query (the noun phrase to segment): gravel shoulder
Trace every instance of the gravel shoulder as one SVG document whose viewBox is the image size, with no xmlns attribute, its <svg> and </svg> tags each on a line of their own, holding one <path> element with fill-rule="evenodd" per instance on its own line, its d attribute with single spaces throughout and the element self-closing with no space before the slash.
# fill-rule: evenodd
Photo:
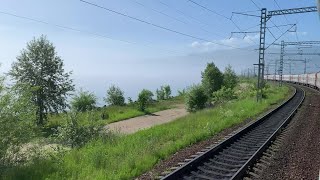
<svg viewBox="0 0 320 180">
<path fill-rule="evenodd" d="M 303 88 L 306 92 L 306 98 L 298 112 L 292 120 L 292 127 L 290 127 L 290 131 L 286 138 L 280 146 L 278 153 L 276 153 L 275 157 L 269 166 L 265 169 L 261 175 L 262 179 L 268 180 L 297 179 L 316 179 L 320 178 L 319 176 L 320 164 L 320 93 L 314 90 L 307 88 Z"/>
<path fill-rule="evenodd" d="M 141 116 L 117 122 L 106 125 L 105 128 L 111 131 L 123 134 L 130 134 L 138 131 L 144 129 L 149 128 L 153 126 L 170 122 L 175 120 L 188 114 L 188 113 L 185 108 L 184 105 L 177 105 L 177 107 L 175 108 L 157 112 L 152 114 L 148 115 Z"/>
</svg>

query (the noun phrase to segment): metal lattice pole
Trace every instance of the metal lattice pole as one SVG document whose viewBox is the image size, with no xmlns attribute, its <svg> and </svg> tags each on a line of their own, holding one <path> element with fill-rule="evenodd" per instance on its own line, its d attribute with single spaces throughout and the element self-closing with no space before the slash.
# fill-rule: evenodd
<svg viewBox="0 0 320 180">
<path fill-rule="evenodd" d="M 264 82 L 264 64 L 265 48 L 265 44 L 266 28 L 267 16 L 267 12 L 266 8 L 262 8 L 264 9 L 261 9 L 260 28 L 260 36 L 259 51 L 259 55 L 258 72 L 258 76 L 257 89 L 258 87 L 257 96 L 257 101 L 260 101 L 262 97 L 262 90 Z"/>
<path fill-rule="evenodd" d="M 283 61 L 285 44 L 284 41 L 281 41 L 281 45 L 280 60 L 279 74 L 280 78 L 279 78 L 280 80 L 279 85 L 282 86 L 283 74 Z"/>
</svg>

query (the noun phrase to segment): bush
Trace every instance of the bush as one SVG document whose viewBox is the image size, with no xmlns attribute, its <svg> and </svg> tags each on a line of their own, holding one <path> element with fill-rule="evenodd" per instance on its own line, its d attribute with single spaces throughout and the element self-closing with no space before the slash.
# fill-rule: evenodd
<svg viewBox="0 0 320 180">
<path fill-rule="evenodd" d="M 116 105 L 121 106 L 125 105 L 125 102 L 124 93 L 120 88 L 115 86 L 116 85 L 112 85 L 107 91 L 107 95 L 105 99 L 104 99 L 106 103 L 110 104 L 111 105 Z"/>
<path fill-rule="evenodd" d="M 139 93 L 138 98 L 138 107 L 140 111 L 145 111 L 147 106 L 151 101 L 152 103 L 152 97 L 154 96 L 152 92 L 148 90 L 144 89 Z"/>
<path fill-rule="evenodd" d="M 128 105 L 133 105 L 134 103 L 131 97 L 128 97 Z"/>
<path fill-rule="evenodd" d="M 73 97 L 72 101 L 71 102 L 72 109 L 73 109 L 79 112 L 83 112 L 85 111 L 92 110 L 94 109 L 96 105 L 96 101 L 97 99 L 95 95 L 94 94 L 87 91 L 80 90 L 79 94 Z"/>
<path fill-rule="evenodd" d="M 87 143 L 89 141 L 97 137 L 102 133 L 102 128 L 104 127 L 94 125 L 93 123 L 90 124 L 85 126 L 81 126 L 78 121 L 79 121 L 79 118 L 77 113 L 75 113 L 71 112 L 69 116 L 67 117 L 67 121 L 66 125 L 59 127 L 58 127 L 57 131 L 53 136 L 57 138 L 57 139 L 61 141 L 61 143 L 72 147 L 80 147 Z M 87 117 L 90 118 L 92 117 Z"/>
<path fill-rule="evenodd" d="M 228 88 L 223 86 L 220 90 L 213 92 L 212 97 L 213 97 L 213 101 L 218 102 L 223 102 L 234 99 L 236 98 L 235 93 L 233 90 L 234 89 Z"/>
<path fill-rule="evenodd" d="M 178 90 L 178 96 L 185 96 L 186 94 L 186 90 L 184 89 L 180 90 L 182 91 Z"/>
<path fill-rule="evenodd" d="M 163 87 L 164 91 L 164 95 L 165 99 L 169 99 L 171 96 L 171 89 L 169 85 L 166 85 Z"/>
<path fill-rule="evenodd" d="M 237 86 L 238 80 L 238 78 L 236 74 L 232 68 L 231 65 L 228 65 L 225 69 L 223 76 L 223 86 L 225 86 L 228 90 L 228 88 L 233 89 Z"/>
<path fill-rule="evenodd" d="M 186 99 L 187 109 L 189 112 L 194 112 L 201 109 L 205 108 L 206 103 L 208 99 L 208 97 L 205 92 L 203 87 L 199 85 L 194 85 L 196 86 L 192 86 L 188 91 L 186 95 Z"/>
<path fill-rule="evenodd" d="M 156 94 L 158 102 L 160 100 L 164 100 L 165 98 L 165 94 L 163 90 L 163 89 L 162 85 L 161 88 L 156 90 Z"/>
<path fill-rule="evenodd" d="M 101 114 L 101 118 L 102 120 L 106 120 L 109 119 L 109 114 L 105 111 L 104 110 Z"/>
<path fill-rule="evenodd" d="M 171 96 L 171 89 L 169 85 L 164 85 L 166 86 L 161 86 L 159 90 L 158 88 L 156 91 L 157 100 L 165 100 L 170 98 Z"/>
<path fill-rule="evenodd" d="M 0 175 L 2 170 L 11 165 L 7 162 L 8 158 L 6 157 L 13 155 L 18 151 L 22 144 L 29 142 L 33 138 L 38 135 L 39 135 L 38 128 L 36 128 L 35 123 L 36 118 L 35 116 L 36 108 L 30 100 L 29 100 L 33 91 L 25 87 L 25 91 L 18 91 L 15 89 L 16 87 L 9 88 L 4 85 L 4 78 L 0 77 L 0 140 Z M 8 150 L 11 152 L 8 155 Z M 0 177 L 1 180 L 1 174 Z"/>
</svg>

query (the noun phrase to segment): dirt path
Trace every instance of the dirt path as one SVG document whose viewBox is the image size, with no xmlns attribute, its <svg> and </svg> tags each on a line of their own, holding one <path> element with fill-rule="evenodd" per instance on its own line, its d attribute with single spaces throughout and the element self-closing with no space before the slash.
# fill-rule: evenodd
<svg viewBox="0 0 320 180">
<path fill-rule="evenodd" d="M 109 125 L 105 126 L 105 128 L 115 132 L 123 133 L 124 134 L 128 134 L 136 132 L 142 129 L 150 128 L 150 127 L 172 121 L 180 117 L 182 117 L 188 114 L 188 113 L 183 105 L 178 105 L 177 108 L 170 109 L 162 111 L 157 112 L 150 115 L 141 116 L 109 124 Z"/>
</svg>

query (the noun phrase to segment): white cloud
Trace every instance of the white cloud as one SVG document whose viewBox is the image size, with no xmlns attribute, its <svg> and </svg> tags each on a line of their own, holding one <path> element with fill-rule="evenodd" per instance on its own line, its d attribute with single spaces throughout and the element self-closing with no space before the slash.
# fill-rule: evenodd
<svg viewBox="0 0 320 180">
<path fill-rule="evenodd" d="M 224 49 L 241 48 L 243 47 L 255 45 L 255 43 L 259 43 L 257 41 L 259 38 L 259 34 L 255 34 L 257 35 L 248 36 L 250 35 L 244 36 L 244 38 L 232 37 L 228 39 L 214 40 L 211 42 L 203 42 L 195 41 L 190 44 L 190 48 L 191 47 L 198 51 L 202 52 L 206 52 L 211 51 Z"/>
</svg>

